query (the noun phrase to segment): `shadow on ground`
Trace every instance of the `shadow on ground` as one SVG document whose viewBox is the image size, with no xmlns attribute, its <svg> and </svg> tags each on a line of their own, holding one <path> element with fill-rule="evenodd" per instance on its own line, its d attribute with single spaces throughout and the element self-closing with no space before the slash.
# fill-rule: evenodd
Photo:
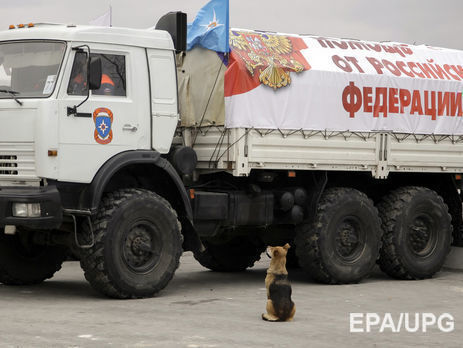
<svg viewBox="0 0 463 348">
<path fill-rule="evenodd" d="M 192 291 L 208 289 L 218 290 L 241 284 L 245 284 L 250 287 L 264 287 L 264 281 L 266 274 L 266 270 L 265 266 L 262 262 L 255 267 L 242 272 L 227 273 L 223 272 L 214 272 L 202 267 L 198 264 L 192 271 L 188 271 L 182 270 L 182 265 L 177 271 L 167 288 L 160 292 L 159 296 L 174 296 L 189 293 Z M 28 295 L 33 294 L 35 298 L 39 297 L 70 300 L 75 299 L 97 299 L 104 300 L 108 298 L 93 290 L 89 283 L 84 279 L 83 274 L 78 272 L 79 267 L 77 262 L 67 262 L 61 271 L 52 279 L 46 281 L 41 284 L 32 286 L 7 286 L 0 283 L 0 296 L 4 299 L 8 297 L 14 299 L 25 297 Z M 325 285 L 317 283 L 309 278 L 300 268 L 289 269 L 289 278 L 293 284 L 301 284 L 317 286 L 336 286 L 334 285 Z M 376 268 L 371 277 L 366 279 L 361 283 L 372 283 L 388 281 L 395 281 Z M 77 274 L 80 274 L 79 279 L 77 279 Z"/>
</svg>

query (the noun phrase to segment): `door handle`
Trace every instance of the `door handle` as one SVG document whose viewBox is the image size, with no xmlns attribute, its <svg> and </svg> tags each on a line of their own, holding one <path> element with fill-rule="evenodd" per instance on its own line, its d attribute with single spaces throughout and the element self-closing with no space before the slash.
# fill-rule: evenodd
<svg viewBox="0 0 463 348">
<path fill-rule="evenodd" d="M 134 125 L 126 124 L 125 124 L 122 129 L 128 131 L 136 132 L 138 129 L 138 127 Z"/>
</svg>

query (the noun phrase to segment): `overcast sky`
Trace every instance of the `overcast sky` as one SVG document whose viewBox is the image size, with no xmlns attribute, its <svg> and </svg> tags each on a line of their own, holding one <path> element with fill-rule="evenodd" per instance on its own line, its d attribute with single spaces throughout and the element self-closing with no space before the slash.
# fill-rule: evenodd
<svg viewBox="0 0 463 348">
<path fill-rule="evenodd" d="M 230 0 L 230 21 L 232 27 L 277 31 L 287 33 L 312 34 L 317 35 L 378 41 L 395 41 L 453 48 L 463 49 L 463 0 L 301 0 Z M 6 29 L 11 24 L 34 22 L 52 22 L 85 24 L 107 11 L 111 2 L 113 11 L 113 25 L 137 28 L 146 28 L 154 25 L 162 14 L 170 11 L 181 10 L 187 13 L 190 23 L 199 9 L 207 0 L 60 0 L 0 0 L 0 27 Z"/>
</svg>

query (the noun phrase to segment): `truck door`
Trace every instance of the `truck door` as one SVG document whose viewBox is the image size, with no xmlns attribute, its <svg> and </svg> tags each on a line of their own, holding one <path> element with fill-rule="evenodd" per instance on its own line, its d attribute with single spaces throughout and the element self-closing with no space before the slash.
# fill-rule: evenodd
<svg viewBox="0 0 463 348">
<path fill-rule="evenodd" d="M 151 100 L 152 135 L 152 148 L 162 153 L 167 153 L 170 149 L 175 130 L 177 126 L 179 116 L 178 112 L 177 95 L 177 82 L 175 61 L 173 51 L 154 49 L 147 49 L 147 53 L 150 72 Z"/>
<path fill-rule="evenodd" d="M 77 108 L 77 114 L 68 114 L 68 108 L 80 104 L 87 97 L 86 64 L 88 52 L 72 50 L 66 69 L 60 91 L 59 144 L 58 155 L 59 171 L 59 180 L 86 183 L 91 182 L 98 169 L 110 158 L 123 151 L 139 149 L 149 149 L 150 145 L 149 106 L 149 90 L 147 64 L 143 49 L 129 48 L 117 52 L 91 47 L 91 56 L 100 57 L 102 64 L 102 75 L 101 86 L 99 90 L 90 91 L 89 99 Z"/>
</svg>

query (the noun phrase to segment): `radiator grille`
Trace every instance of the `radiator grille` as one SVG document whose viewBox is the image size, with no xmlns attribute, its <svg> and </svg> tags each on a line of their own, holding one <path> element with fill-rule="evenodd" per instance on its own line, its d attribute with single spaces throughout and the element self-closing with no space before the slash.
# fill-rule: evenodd
<svg viewBox="0 0 463 348">
<path fill-rule="evenodd" d="M 0 180 L 29 181 L 34 181 L 38 179 L 36 175 L 35 161 L 34 142 L 8 142 L 10 143 L 0 142 Z"/>
</svg>

